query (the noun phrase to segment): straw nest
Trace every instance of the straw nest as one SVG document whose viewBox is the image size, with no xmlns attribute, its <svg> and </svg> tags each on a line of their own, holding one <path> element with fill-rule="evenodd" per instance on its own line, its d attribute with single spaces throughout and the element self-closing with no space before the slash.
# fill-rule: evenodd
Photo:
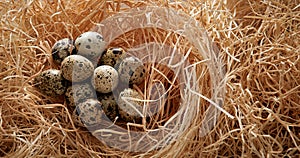
<svg viewBox="0 0 300 158">
<path fill-rule="evenodd" d="M 63 1 L 12 1 L 0 2 L 1 9 L 0 68 L 0 103 L 0 156 L 13 157 L 35 157 L 39 156 L 70 157 L 124 157 L 131 156 L 184 157 L 279 157 L 287 156 L 296 157 L 300 155 L 300 59 L 300 8 L 298 0 L 278 1 L 273 0 L 263 1 L 237 1 L 233 0 L 221 1 L 208 1 L 166 2 L 155 0 L 139 2 L 135 1 L 81 1 L 77 0 Z M 166 109 L 170 111 L 160 115 L 149 123 L 145 130 L 157 127 L 151 125 L 163 126 L 178 110 L 176 98 L 183 99 L 187 103 L 194 104 L 184 107 L 192 110 L 193 119 L 188 118 L 188 128 L 180 129 L 181 133 L 176 133 L 176 141 L 151 151 L 136 153 L 114 149 L 98 140 L 85 128 L 77 124 L 72 112 L 60 99 L 54 99 L 43 95 L 32 86 L 32 79 L 42 71 L 51 68 L 57 68 L 51 60 L 51 47 L 57 40 L 65 37 L 74 38 L 85 31 L 98 30 L 97 24 L 115 14 L 132 8 L 155 6 L 170 8 L 183 12 L 199 22 L 206 30 L 219 50 L 211 50 L 216 56 L 220 64 L 215 66 L 220 68 L 216 73 L 225 73 L 222 79 L 217 79 L 225 85 L 226 94 L 224 98 L 223 110 L 216 120 L 216 125 L 204 135 L 202 130 L 205 111 L 214 105 L 209 103 L 216 93 L 214 82 L 218 75 L 209 72 L 211 68 L 204 64 L 206 57 L 198 53 L 194 47 L 176 33 L 158 29 L 150 28 L 124 33 L 112 42 L 110 46 L 119 46 L 129 49 L 142 43 L 149 43 L 154 41 L 164 42 L 171 46 L 177 46 L 182 53 L 190 52 L 188 60 L 191 64 L 202 63 L 196 66 L 197 75 L 200 79 L 198 90 L 203 95 L 199 101 L 200 105 L 184 97 L 186 93 L 175 88 L 172 92 L 172 96 Z M 180 83 L 167 81 L 166 77 L 174 77 L 173 73 L 168 73 L 169 69 L 156 63 L 147 67 L 150 71 L 151 67 L 156 66 L 154 76 L 148 76 L 148 80 L 165 80 L 165 86 Z M 147 96 L 147 88 L 135 87 Z M 200 95 L 190 95 L 195 98 Z"/>
</svg>

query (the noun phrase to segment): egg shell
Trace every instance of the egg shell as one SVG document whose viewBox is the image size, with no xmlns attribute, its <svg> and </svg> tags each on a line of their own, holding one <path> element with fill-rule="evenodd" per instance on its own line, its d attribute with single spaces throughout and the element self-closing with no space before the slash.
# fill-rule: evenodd
<svg viewBox="0 0 300 158">
<path fill-rule="evenodd" d="M 69 39 L 70 38 L 65 38 L 60 40 L 59 40 L 53 45 L 52 50 L 52 58 L 54 62 L 55 63 L 59 65 L 66 57 L 72 54 L 72 52 L 76 51 L 75 46 L 73 44 L 73 40 Z"/>
<path fill-rule="evenodd" d="M 61 65 L 61 69 L 63 77 L 68 80 L 74 82 L 80 82 L 85 80 L 91 76 L 92 76 L 94 69 L 94 67 L 91 61 L 84 57 L 79 55 L 70 55 L 64 59 Z"/>
<path fill-rule="evenodd" d="M 65 94 L 65 100 L 67 105 L 71 107 L 74 106 L 78 105 L 78 104 L 83 102 L 87 100 L 88 99 L 95 99 L 96 97 L 96 93 L 94 89 L 91 84 L 87 83 L 77 83 L 70 86 L 68 87 Z"/>
<path fill-rule="evenodd" d="M 127 57 L 121 62 L 118 68 L 118 72 L 120 77 L 120 79 L 123 83 L 130 84 L 138 84 L 142 82 L 145 78 L 146 69 L 145 68 L 142 62 L 142 61 L 135 57 Z"/>
<path fill-rule="evenodd" d="M 44 94 L 50 96 L 56 96 L 63 95 L 65 92 L 67 88 L 67 81 L 63 78 L 60 70 L 52 69 L 48 69 L 50 70 L 46 70 L 39 74 L 34 80 L 35 87 L 36 87 Z"/>
<path fill-rule="evenodd" d="M 102 118 L 104 115 L 103 111 L 101 107 L 102 104 L 96 99 L 89 99 L 84 102 L 81 103 L 76 106 L 76 110 L 83 124 L 87 126 L 92 126 L 101 123 Z"/>
<path fill-rule="evenodd" d="M 81 55 L 85 57 L 94 61 L 96 59 L 100 58 L 102 54 L 105 49 L 106 45 L 106 43 L 103 38 L 102 35 L 96 32 L 93 32 L 89 31 L 91 32 L 86 32 L 77 37 L 74 44 L 76 44 L 75 45 L 77 52 L 78 55 Z"/>
<path fill-rule="evenodd" d="M 143 96 L 135 90 L 130 88 L 125 88 L 119 95 L 119 97 L 117 103 L 118 103 L 119 117 L 128 122 L 137 122 L 135 123 L 141 122 L 142 118 L 140 114 L 135 110 L 138 110 L 142 115 L 143 111 Z"/>
<path fill-rule="evenodd" d="M 93 85 L 96 90 L 97 91 L 101 93 L 107 93 L 111 92 L 117 87 L 119 79 L 118 72 L 112 67 L 107 65 L 103 65 L 98 67 L 94 70 L 94 72 L 92 80 Z"/>
<path fill-rule="evenodd" d="M 126 57 L 126 51 L 124 49 L 120 48 L 110 48 L 103 52 L 103 53 L 100 59 L 100 61 L 98 65 L 108 65 L 114 67 L 118 66 L 122 60 Z"/>
<path fill-rule="evenodd" d="M 98 100 L 102 103 L 102 108 L 105 114 L 110 120 L 114 121 L 117 115 L 118 115 L 117 106 L 117 102 L 113 93 L 101 94 L 103 93 L 98 93 L 97 96 Z"/>
</svg>

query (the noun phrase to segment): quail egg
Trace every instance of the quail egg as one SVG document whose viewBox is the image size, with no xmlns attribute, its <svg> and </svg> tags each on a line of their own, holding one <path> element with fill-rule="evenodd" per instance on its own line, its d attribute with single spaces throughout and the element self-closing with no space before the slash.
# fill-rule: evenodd
<svg viewBox="0 0 300 158">
<path fill-rule="evenodd" d="M 142 117 L 141 116 L 141 115 L 143 111 L 143 96 L 135 90 L 130 88 L 125 88 L 120 94 L 118 100 L 118 108 L 120 117 L 124 120 L 130 122 L 141 122 Z"/>
<path fill-rule="evenodd" d="M 91 99 L 96 98 L 96 93 L 92 86 L 88 83 L 77 83 L 67 88 L 65 95 L 65 100 L 67 105 L 73 107 L 71 106 L 75 106 L 87 100 L 87 99 Z"/>
<path fill-rule="evenodd" d="M 61 72 L 60 70 L 52 69 L 48 69 L 50 70 L 46 70 L 41 73 L 34 79 L 34 83 L 37 88 L 43 93 L 49 96 L 55 96 L 62 95 L 65 93 L 67 84 L 67 81 L 62 77 Z"/>
<path fill-rule="evenodd" d="M 106 44 L 101 34 L 100 34 L 96 32 L 86 32 L 77 37 L 77 38 L 75 41 L 75 46 L 77 50 L 77 54 L 85 57 L 92 60 L 97 59 L 101 56 L 102 53 L 105 49 Z"/>
<path fill-rule="evenodd" d="M 108 93 L 106 94 L 98 94 L 97 96 L 98 100 L 102 103 L 102 108 L 108 118 L 113 121 L 116 117 L 118 115 L 117 112 L 117 103 L 115 98 L 113 94 L 114 93 Z"/>
<path fill-rule="evenodd" d="M 68 80 L 74 82 L 78 82 L 83 81 L 90 77 L 93 73 L 94 69 L 94 67 L 91 61 L 84 57 L 79 55 L 70 55 L 64 59 L 61 65 L 61 69 L 63 77 Z"/>
<path fill-rule="evenodd" d="M 133 84 L 137 84 L 141 83 L 144 79 L 145 77 L 145 73 L 146 71 L 144 66 L 142 62 L 142 61 L 135 57 L 127 57 L 129 58 L 125 58 L 120 64 L 118 68 L 118 72 L 120 77 L 120 80 L 125 83 Z"/>
<path fill-rule="evenodd" d="M 53 61 L 57 64 L 61 64 L 62 61 L 73 52 L 76 51 L 75 46 L 73 44 L 73 40 L 72 40 L 68 38 L 64 38 L 64 39 L 59 40 L 53 45 L 52 50 L 52 55 Z"/>
<path fill-rule="evenodd" d="M 126 56 L 126 53 L 124 49 L 120 48 L 110 48 L 105 51 L 104 52 L 101 57 L 100 60 L 100 65 L 108 65 L 114 67 L 118 65 Z"/>
<path fill-rule="evenodd" d="M 113 67 L 107 65 L 103 65 L 98 67 L 94 70 L 94 72 L 92 80 L 93 85 L 96 90 L 97 91 L 101 93 L 107 93 L 111 92 L 117 87 L 119 78 L 118 73 Z"/>
<path fill-rule="evenodd" d="M 104 115 L 103 111 L 101 107 L 102 104 L 96 99 L 89 99 L 77 105 L 76 110 L 83 124 L 87 126 L 92 126 L 101 123 L 102 118 Z"/>
</svg>

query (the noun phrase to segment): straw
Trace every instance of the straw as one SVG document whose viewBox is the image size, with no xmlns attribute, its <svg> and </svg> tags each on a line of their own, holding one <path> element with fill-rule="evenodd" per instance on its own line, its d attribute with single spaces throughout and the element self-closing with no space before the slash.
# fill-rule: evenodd
<svg viewBox="0 0 300 158">
<path fill-rule="evenodd" d="M 300 9 L 299 2 L 294 0 L 244 1 L 229 0 L 225 1 L 169 1 L 149 0 L 141 2 L 128 0 L 102 1 L 93 0 L 89 1 L 70 0 L 60 1 L 45 1 L 35 0 L 31 1 L 0 1 L 0 13 L 1 17 L 0 26 L 1 35 L 0 42 L 0 157 L 43 157 L 47 156 L 60 157 L 126 157 L 130 156 L 163 157 L 300 157 L 300 95 L 300 61 L 300 31 Z M 150 121 L 143 124 L 124 124 L 119 126 L 129 132 L 153 130 L 164 127 L 165 133 L 164 139 L 152 144 L 151 149 L 137 153 L 115 149 L 97 139 L 83 126 L 78 121 L 73 110 L 65 105 L 62 98 L 55 99 L 44 95 L 33 87 L 33 78 L 44 70 L 57 67 L 52 63 L 51 54 L 51 48 L 55 41 L 67 37 L 74 39 L 83 32 L 91 30 L 104 20 L 120 12 L 125 12 L 132 8 L 142 7 L 155 6 L 170 8 L 190 16 L 191 20 L 195 19 L 211 38 L 204 40 L 207 45 L 201 45 L 203 50 L 211 51 L 210 56 L 196 48 L 195 43 L 191 42 L 177 32 L 153 28 L 142 29 L 126 32 L 112 42 L 109 46 L 117 46 L 125 49 L 136 55 L 135 48 L 141 44 L 155 42 L 176 47 L 191 65 L 185 66 L 189 72 L 194 71 L 181 80 L 174 80 L 179 73 L 168 73 L 170 70 L 166 66 L 148 63 L 147 68 L 154 75 L 146 77 L 148 82 L 159 80 L 169 87 L 169 96 L 166 106 L 161 113 L 152 117 Z M 149 100 L 146 82 L 135 87 Z M 195 88 L 197 93 L 187 93 L 179 88 L 183 80 L 189 88 Z M 206 117 L 211 108 L 218 118 Z M 152 57 L 149 49 L 143 59 L 158 59 Z M 142 139 L 156 140 L 157 138 L 149 134 Z M 223 112 L 213 109 L 217 105 L 221 106 Z M 224 73 L 224 78 L 218 78 L 218 74 L 213 72 Z M 224 63 L 212 67 L 212 63 Z M 172 120 L 176 120 L 186 125 L 181 125 Z M 180 101 L 175 98 L 180 98 L 182 104 L 176 104 Z M 101 130 L 105 132 L 110 132 L 106 129 Z M 144 48 L 151 48 L 150 44 Z M 117 131 L 111 132 L 120 135 Z M 115 142 L 120 140 L 117 136 Z M 169 139 L 169 143 L 163 142 Z M 221 99 L 222 94 L 226 95 Z"/>
</svg>

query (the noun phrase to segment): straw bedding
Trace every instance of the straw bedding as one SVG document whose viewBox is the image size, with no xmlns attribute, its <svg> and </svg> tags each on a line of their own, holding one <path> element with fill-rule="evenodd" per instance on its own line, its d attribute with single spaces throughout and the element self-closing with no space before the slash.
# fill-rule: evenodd
<svg viewBox="0 0 300 158">
<path fill-rule="evenodd" d="M 182 157 L 281 157 L 285 156 L 300 157 L 300 44 L 300 8 L 298 0 L 239 1 L 235 0 L 219 1 L 205 1 L 169 2 L 152 0 L 140 2 L 136 1 L 81 1 L 77 0 L 63 1 L 44 1 L 35 0 L 31 1 L 0 1 L 1 13 L 0 29 L 1 33 L 0 44 L 0 147 L 0 157 L 42 157 L 50 155 L 56 157 L 125 157 L 129 156 Z M 74 117 L 71 109 L 67 108 L 60 97 L 55 99 L 43 95 L 32 86 L 32 79 L 43 70 L 51 68 L 58 68 L 51 62 L 51 46 L 59 39 L 67 37 L 74 39 L 80 34 L 91 29 L 98 23 L 116 13 L 129 9 L 144 6 L 157 6 L 168 7 L 182 11 L 196 19 L 207 31 L 212 40 L 219 49 L 219 58 L 222 62 L 225 71 L 226 91 L 225 101 L 223 107 L 229 114 L 221 113 L 214 128 L 207 135 L 201 136 L 200 128 L 204 113 L 209 104 L 205 101 L 188 129 L 178 135 L 177 140 L 161 149 L 143 153 L 134 153 L 113 149 L 94 138 L 84 127 L 80 126 Z M 111 44 L 128 47 L 138 44 L 134 39 L 142 39 L 129 32 L 116 40 Z M 153 38 L 144 40 L 148 42 L 156 40 L 160 37 L 166 36 L 169 32 L 147 29 L 143 32 Z M 199 87 L 210 97 L 210 76 L 204 75 L 206 80 L 199 83 Z M 190 61 L 201 60 L 201 57 L 191 55 Z M 175 41 L 167 39 L 170 44 Z M 235 116 L 232 120 L 229 115 Z M 176 34 L 171 36 L 176 39 Z M 162 116 L 166 119 L 170 116 Z M 197 73 L 202 74 L 204 70 Z M 185 45 L 185 42 L 179 44 Z"/>
</svg>

